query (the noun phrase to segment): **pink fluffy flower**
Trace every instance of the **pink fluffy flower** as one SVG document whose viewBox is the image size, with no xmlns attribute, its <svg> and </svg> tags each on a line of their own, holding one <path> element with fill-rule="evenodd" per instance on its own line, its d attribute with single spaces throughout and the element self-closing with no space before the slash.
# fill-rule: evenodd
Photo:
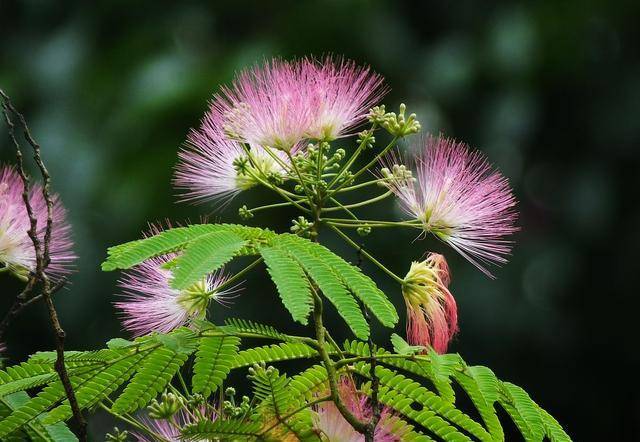
<svg viewBox="0 0 640 442">
<path fill-rule="evenodd" d="M 425 261 L 412 263 L 409 271 L 405 277 L 402 289 L 403 296 L 407 307 L 407 341 L 413 345 L 429 346 L 439 353 L 445 353 L 449 343 L 458 330 L 457 315 L 457 306 L 454 298 L 448 288 L 450 281 L 450 273 L 446 260 L 442 254 L 430 253 Z"/>
<path fill-rule="evenodd" d="M 277 151 L 272 152 L 280 161 L 276 160 L 261 146 L 252 146 L 248 155 L 237 140 L 229 139 L 222 128 L 223 118 L 217 109 L 212 108 L 205 114 L 200 127 L 190 132 L 186 145 L 179 154 L 179 162 L 176 168 L 174 183 L 178 189 L 182 191 L 182 199 L 186 201 L 194 200 L 215 202 L 218 206 L 223 207 L 240 192 L 258 184 L 258 178 L 266 180 L 275 175 L 280 179 L 285 179 L 284 165 L 288 164 L 288 160 L 283 152 Z"/>
<path fill-rule="evenodd" d="M 327 57 L 320 61 L 306 58 L 290 62 L 274 60 L 240 73 L 230 88 L 224 88 L 221 94 L 213 98 L 212 107 L 224 116 L 224 127 L 228 135 L 251 145 L 267 146 L 286 151 L 296 150 L 305 139 L 334 140 L 364 121 L 369 110 L 386 92 L 382 77 L 374 73 L 367 67 L 357 66 L 354 62 L 338 58 Z"/>
<path fill-rule="evenodd" d="M 310 95 L 314 118 L 307 133 L 311 138 L 329 141 L 345 135 L 364 121 L 369 111 L 384 95 L 387 90 L 383 85 L 383 78 L 366 66 L 358 66 L 355 62 L 339 58 L 326 57 L 323 61 L 302 60 L 311 74 L 307 76 L 313 80 L 309 86 L 311 90 Z"/>
<path fill-rule="evenodd" d="M 314 407 L 314 428 L 320 432 L 324 440 L 331 442 L 364 442 L 364 435 L 356 431 L 343 417 L 333 402 L 329 401 L 321 403 Z M 347 377 L 341 379 L 339 386 L 341 399 L 348 409 L 361 421 L 369 421 L 373 415 L 373 409 L 367 396 L 357 390 L 355 384 Z M 412 429 L 394 415 L 388 407 L 383 407 L 380 419 L 375 431 L 374 438 L 375 442 L 399 442 Z"/>
<path fill-rule="evenodd" d="M 492 276 L 483 265 L 491 263 L 498 264 L 505 263 L 513 243 L 505 237 L 518 230 L 514 224 L 517 217 L 514 207 L 516 203 L 507 179 L 493 169 L 481 152 L 471 150 L 467 145 L 441 136 L 437 138 L 430 136 L 425 139 L 424 147 L 415 160 L 415 180 L 398 180 L 389 182 L 389 186 L 399 198 L 400 204 L 406 213 L 422 222 L 423 228 L 448 244 L 487 275 Z"/>
<path fill-rule="evenodd" d="M 314 72 L 306 68 L 306 63 L 287 62 L 275 59 L 260 66 L 240 72 L 236 78 L 232 86 L 223 88 L 220 94 L 214 97 L 211 107 L 224 116 L 224 129 L 229 136 L 253 146 L 265 146 L 286 151 L 295 150 L 306 136 L 313 119 L 314 110 L 310 106 L 309 88 L 304 86 L 314 81 L 309 76 Z"/>
<path fill-rule="evenodd" d="M 0 166 L 0 267 L 4 267 L 21 277 L 25 277 L 36 268 L 36 256 L 34 246 L 27 233 L 30 228 L 30 223 L 22 195 L 23 189 L 23 183 L 17 172 L 10 166 Z M 71 228 L 66 219 L 66 211 L 57 195 L 53 194 L 52 226 L 49 252 L 51 261 L 46 271 L 51 278 L 56 279 L 69 273 L 72 264 L 76 257 L 72 250 L 73 244 L 70 237 Z M 37 221 L 37 234 L 40 240 L 44 240 L 47 218 L 47 208 L 41 185 L 33 185 L 28 192 L 30 203 Z"/>
<path fill-rule="evenodd" d="M 125 273 L 119 284 L 123 291 L 123 300 L 114 304 L 121 312 L 124 327 L 136 336 L 140 336 L 152 332 L 166 333 L 177 328 L 188 324 L 195 319 L 204 319 L 211 300 L 224 304 L 226 299 L 234 292 L 234 288 L 222 290 L 218 288 L 228 279 L 222 271 L 217 271 L 185 290 L 174 289 L 170 286 L 172 275 L 170 270 L 166 268 L 166 264 L 175 258 L 174 254 L 149 259 Z"/>
<path fill-rule="evenodd" d="M 170 419 L 150 419 L 145 417 L 141 418 L 141 422 L 156 435 L 162 437 L 164 441 L 173 442 L 179 442 L 184 440 L 181 435 L 181 429 L 185 426 L 199 422 L 199 417 L 203 417 L 214 422 L 217 416 L 212 412 L 204 409 L 195 413 L 185 409 L 183 409 Z M 132 433 L 138 442 L 156 442 L 156 437 L 152 438 L 149 434 L 136 431 Z"/>
</svg>

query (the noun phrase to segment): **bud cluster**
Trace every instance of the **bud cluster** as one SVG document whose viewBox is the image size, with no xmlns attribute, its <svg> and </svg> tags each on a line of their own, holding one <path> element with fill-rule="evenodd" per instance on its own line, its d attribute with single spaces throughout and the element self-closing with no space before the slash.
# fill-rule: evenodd
<svg viewBox="0 0 640 442">
<path fill-rule="evenodd" d="M 402 137 L 419 132 L 422 127 L 416 117 L 415 113 L 405 116 L 406 110 L 406 106 L 403 102 L 399 108 L 399 113 L 391 112 L 386 112 L 384 105 L 377 106 L 371 109 L 368 117 L 370 122 L 380 126 L 387 130 L 390 134 L 398 137 Z"/>
</svg>

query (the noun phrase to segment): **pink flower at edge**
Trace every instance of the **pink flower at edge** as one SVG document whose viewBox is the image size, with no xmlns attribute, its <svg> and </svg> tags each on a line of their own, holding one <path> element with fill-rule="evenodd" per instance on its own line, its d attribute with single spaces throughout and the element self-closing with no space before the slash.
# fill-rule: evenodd
<svg viewBox="0 0 640 442">
<path fill-rule="evenodd" d="M 321 403 L 314 407 L 314 426 L 328 441 L 353 442 L 364 442 L 364 435 L 356 431 L 344 418 L 333 402 L 329 401 Z M 346 406 L 359 420 L 366 421 L 371 419 L 373 415 L 373 409 L 367 396 L 357 390 L 355 385 L 350 378 L 344 377 L 340 379 L 339 389 L 341 399 Z M 395 416 L 389 408 L 385 406 L 382 410 L 380 419 L 375 431 L 374 440 L 378 442 L 399 442 L 411 429 L 408 425 L 404 424 Z"/>
<path fill-rule="evenodd" d="M 36 263 L 36 258 L 34 246 L 27 233 L 30 228 L 30 223 L 22 195 L 23 189 L 23 183 L 17 172 L 11 166 L 0 166 L 0 263 L 22 276 L 26 276 L 30 271 L 35 271 Z M 52 194 L 53 201 L 51 239 L 49 249 L 50 263 L 46 270 L 47 275 L 55 280 L 71 272 L 72 265 L 76 258 L 72 250 L 71 227 L 66 218 L 66 211 L 57 194 Z M 37 221 L 37 235 L 43 242 L 46 230 L 47 208 L 40 184 L 32 185 L 28 192 L 30 204 Z"/>
<path fill-rule="evenodd" d="M 401 207 L 406 213 L 422 223 L 424 229 L 449 245 L 488 276 L 492 276 L 485 264 L 504 264 L 513 244 L 507 237 L 519 229 L 514 225 L 518 215 L 515 209 L 516 202 L 507 179 L 499 172 L 493 169 L 481 152 L 472 150 L 466 145 L 444 137 L 428 136 L 424 141 L 424 145 L 411 165 L 414 170 L 414 180 L 395 180 L 388 184 L 391 190 L 398 196 Z M 384 160 L 385 164 L 396 159 L 391 156 Z"/>
<path fill-rule="evenodd" d="M 215 421 L 217 417 L 215 413 L 204 407 L 203 407 L 196 413 L 184 409 L 180 411 L 173 417 L 171 421 L 167 419 L 151 419 L 143 416 L 140 420 L 144 425 L 156 434 L 171 442 L 179 442 L 183 440 L 180 430 L 188 425 L 197 423 L 199 419 L 196 415 L 203 416 L 206 420 Z M 136 431 L 132 433 L 138 442 L 153 442 L 157 439 L 153 439 L 146 433 Z"/>
</svg>

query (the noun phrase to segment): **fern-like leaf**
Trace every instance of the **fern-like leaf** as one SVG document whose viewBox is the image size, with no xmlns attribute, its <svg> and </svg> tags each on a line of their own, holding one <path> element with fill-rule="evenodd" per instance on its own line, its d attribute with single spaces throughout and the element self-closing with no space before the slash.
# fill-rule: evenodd
<svg viewBox="0 0 640 442">
<path fill-rule="evenodd" d="M 200 344 L 197 352 L 194 367 L 194 373 L 192 381 L 193 385 L 193 392 L 200 393 L 207 397 L 214 392 L 220 387 L 230 371 L 238 350 L 240 339 L 234 336 L 217 336 L 215 337 L 204 337 L 200 340 Z"/>
<path fill-rule="evenodd" d="M 522 388 L 508 382 L 502 382 L 502 393 L 497 400 L 500 404 L 510 416 L 527 442 L 535 442 L 542 441 L 545 433 L 545 427 L 539 408 Z"/>
<path fill-rule="evenodd" d="M 290 340 L 288 336 L 278 331 L 274 327 L 247 320 L 234 318 L 229 318 L 225 320 L 226 328 L 224 329 L 229 332 L 253 334 L 258 335 L 255 337 L 259 337 L 284 341 Z"/>
<path fill-rule="evenodd" d="M 107 271 L 111 271 L 117 269 L 127 269 L 152 257 L 177 251 L 183 249 L 187 245 L 201 237 L 217 232 L 228 230 L 227 226 L 223 224 L 221 225 L 194 225 L 186 227 L 180 227 L 166 230 L 158 234 L 148 238 L 129 242 L 108 248 L 108 259 L 102 265 L 102 270 Z"/>
<path fill-rule="evenodd" d="M 204 420 L 191 424 L 185 426 L 181 432 L 182 436 L 181 440 L 190 441 L 213 440 L 238 440 L 249 441 L 256 440 L 260 430 L 261 424 L 258 422 L 245 421 L 233 419 L 228 419 L 224 420 L 220 419 L 215 421 Z"/>
<path fill-rule="evenodd" d="M 497 401 L 500 387 L 500 382 L 491 370 L 485 367 L 479 366 L 469 366 L 462 372 L 455 372 L 454 377 L 456 381 L 465 391 L 480 414 L 489 432 L 496 441 L 504 441 L 504 432 L 501 424 L 498 418 L 494 405 L 495 401 Z"/>
<path fill-rule="evenodd" d="M 191 243 L 176 260 L 173 269 L 173 278 L 171 282 L 172 287 L 179 290 L 187 288 L 200 280 L 209 273 L 217 270 L 233 258 L 236 253 L 245 246 L 246 242 L 242 238 L 235 234 L 227 231 L 221 231 L 205 235 L 199 238 L 197 242 Z"/>
<path fill-rule="evenodd" d="M 489 442 L 493 439 L 482 426 L 431 391 L 412 380 L 381 366 L 376 366 L 375 373 L 384 389 L 385 401 L 391 400 L 389 405 L 401 412 L 411 419 L 419 423 L 440 436 L 446 433 L 450 439 L 454 436 L 459 440 L 467 440 L 465 435 L 447 423 L 440 420 L 436 415 L 458 426 L 482 441 Z M 370 364 L 360 363 L 356 365 L 357 373 L 368 378 L 370 371 Z M 422 409 L 421 413 L 416 410 L 414 404 L 418 404 Z M 417 418 L 426 421 L 421 423 Z M 400 409 L 395 408 L 401 403 Z M 431 427 L 424 425 L 428 422 Z M 410 399 L 409 404 L 406 399 Z"/>
<path fill-rule="evenodd" d="M 297 261 L 290 257 L 287 253 L 272 247 L 261 247 L 259 250 L 267 265 L 269 274 L 276 285 L 283 303 L 292 316 L 294 320 L 306 325 L 308 316 L 311 310 L 313 303 L 313 299 L 308 279 L 303 269 Z"/>
<path fill-rule="evenodd" d="M 283 343 L 251 348 L 239 352 L 232 364 L 233 369 L 261 363 L 270 363 L 280 361 L 298 359 L 305 359 L 315 357 L 318 355 L 317 351 L 304 343 L 287 342 Z"/>
<path fill-rule="evenodd" d="M 32 421 L 22 427 L 23 433 L 19 431 L 14 432 L 9 436 L 2 439 L 6 441 L 22 441 L 28 439 L 37 442 L 74 442 L 79 440 L 77 438 L 64 423 L 59 423 L 51 425 L 44 425 L 41 418 L 32 420 Z M 7 396 L 1 399 L 0 403 L 6 407 L 7 411 L 2 417 L 8 415 L 11 411 L 16 409 L 27 403 L 32 398 L 26 393 L 21 391 Z"/>
<path fill-rule="evenodd" d="M 549 438 L 551 442 L 571 442 L 570 438 L 556 419 L 552 417 L 549 413 L 544 410 L 539 408 L 540 415 L 542 419 L 545 430 L 545 435 Z"/>
<path fill-rule="evenodd" d="M 280 235 L 298 247 L 306 248 L 320 260 L 327 264 L 337 276 L 338 274 L 344 283 L 363 303 L 378 319 L 385 327 L 393 327 L 397 323 L 399 318 L 394 306 L 387 297 L 376 285 L 370 278 L 362 273 L 360 269 L 348 263 L 325 247 L 317 243 L 313 243 L 305 239 L 292 235 Z"/>
<path fill-rule="evenodd" d="M 188 353 L 178 352 L 166 347 L 159 347 L 151 352 L 142 362 L 136 374 L 112 406 L 113 411 L 117 413 L 125 413 L 134 411 L 147 405 L 155 396 L 163 391 L 176 373 L 186 361 L 189 355 Z"/>
<path fill-rule="evenodd" d="M 287 251 L 294 257 L 318 286 L 322 293 L 334 306 L 349 326 L 355 335 L 360 339 L 367 339 L 369 335 L 369 326 L 363 315 L 359 305 L 347 289 L 342 280 L 330 266 L 313 253 L 314 243 L 301 243 L 294 235 L 281 235 L 278 246 Z"/>
<path fill-rule="evenodd" d="M 60 381 L 55 381 L 46 387 L 34 397 L 25 402 L 14 410 L 8 417 L 0 421 L 0 439 L 30 423 L 42 413 L 46 411 L 59 402 L 66 396 L 63 385 Z M 89 379 L 93 376 L 93 371 L 89 371 L 83 374 L 71 377 L 71 382 L 74 390 L 80 387 Z"/>
<path fill-rule="evenodd" d="M 77 402 L 80 409 L 89 408 L 105 398 L 130 378 L 138 363 L 144 356 L 144 354 L 135 354 L 116 362 L 100 371 L 96 372 L 79 388 L 75 392 Z M 73 413 L 69 402 L 65 399 L 63 403 L 48 413 L 48 415 L 43 419 L 43 423 L 48 424 L 53 424 L 71 417 Z"/>
</svg>

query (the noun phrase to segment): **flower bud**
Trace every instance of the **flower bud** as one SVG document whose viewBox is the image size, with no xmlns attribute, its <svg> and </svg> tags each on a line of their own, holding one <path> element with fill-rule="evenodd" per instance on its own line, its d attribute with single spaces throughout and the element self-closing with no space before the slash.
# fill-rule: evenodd
<svg viewBox="0 0 640 442">
<path fill-rule="evenodd" d="M 185 403 L 184 399 L 170 392 L 166 392 L 161 395 L 160 401 L 154 399 L 148 407 L 148 412 L 150 418 L 157 419 L 169 419 L 184 407 Z"/>
</svg>

